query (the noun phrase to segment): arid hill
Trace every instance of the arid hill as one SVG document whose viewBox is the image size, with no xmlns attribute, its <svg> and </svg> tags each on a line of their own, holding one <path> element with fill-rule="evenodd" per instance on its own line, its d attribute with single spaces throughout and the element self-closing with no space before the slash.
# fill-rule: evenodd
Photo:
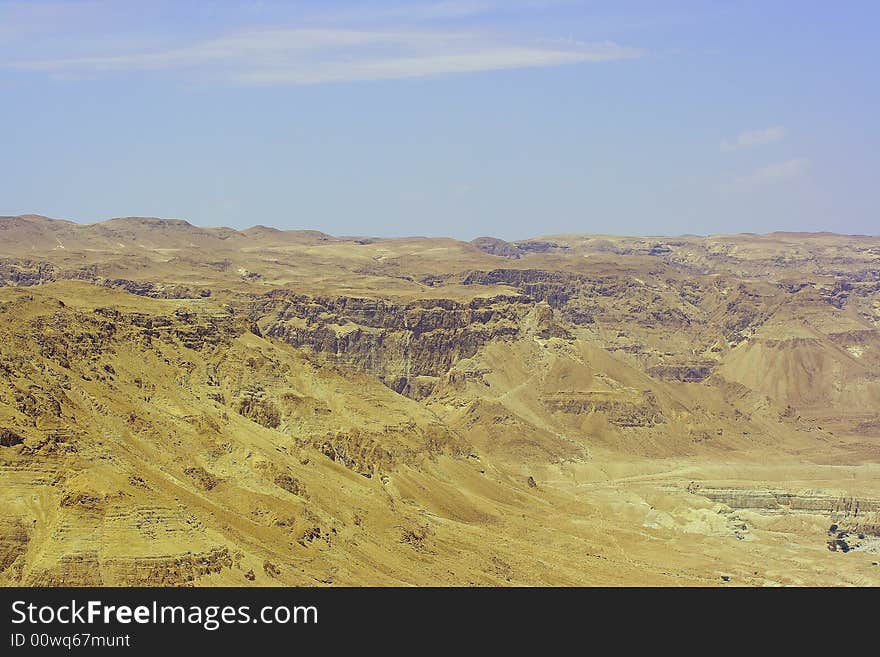
<svg viewBox="0 0 880 657">
<path fill-rule="evenodd" d="M 571 585 L 669 585 L 880 584 L 880 238 L 809 233 L 696 237 L 545 236 L 527 240 L 335 237 L 314 230 L 201 228 L 179 220 L 123 218 L 87 225 L 30 215 L 0 218 L 0 583 L 7 585 Z"/>
</svg>

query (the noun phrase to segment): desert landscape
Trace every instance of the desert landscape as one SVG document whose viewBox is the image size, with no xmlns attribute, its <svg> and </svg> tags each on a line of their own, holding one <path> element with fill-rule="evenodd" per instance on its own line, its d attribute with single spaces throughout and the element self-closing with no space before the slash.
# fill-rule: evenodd
<svg viewBox="0 0 880 657">
<path fill-rule="evenodd" d="M 635 238 L 606 235 L 553 235 L 524 240 L 336 237 L 319 232 L 197 227 L 181 220 L 129 217 L 88 224 L 30 215 L 0 217 L 0 582 L 4 585 L 267 586 L 880 585 L 880 237 L 785 233 Z"/>
</svg>

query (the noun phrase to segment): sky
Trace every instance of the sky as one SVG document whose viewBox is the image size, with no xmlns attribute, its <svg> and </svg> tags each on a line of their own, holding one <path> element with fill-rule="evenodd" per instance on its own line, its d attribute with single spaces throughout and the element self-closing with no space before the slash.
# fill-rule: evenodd
<svg viewBox="0 0 880 657">
<path fill-rule="evenodd" d="M 880 234 L 880 38 L 880 2 L 691 1 L 487 0 L 244 2 L 105 0 L 0 2 L 0 215 L 34 213 L 89 223 L 119 216 L 179 217 L 197 225 L 243 228 L 259 224 L 344 235 L 524 238 L 559 233 L 663 235 L 798 231 Z"/>
</svg>

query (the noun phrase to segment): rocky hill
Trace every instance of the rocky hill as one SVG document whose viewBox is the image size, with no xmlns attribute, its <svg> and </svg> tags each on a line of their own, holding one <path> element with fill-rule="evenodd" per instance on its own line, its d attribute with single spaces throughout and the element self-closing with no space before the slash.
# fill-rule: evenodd
<svg viewBox="0 0 880 657">
<path fill-rule="evenodd" d="M 123 218 L 90 225 L 30 216 L 0 217 L 0 581 L 5 585 L 583 584 L 880 584 L 880 237 L 790 234 L 683 237 L 547 236 L 526 240 L 333 237 L 316 231 L 203 228 L 178 220 Z"/>
</svg>

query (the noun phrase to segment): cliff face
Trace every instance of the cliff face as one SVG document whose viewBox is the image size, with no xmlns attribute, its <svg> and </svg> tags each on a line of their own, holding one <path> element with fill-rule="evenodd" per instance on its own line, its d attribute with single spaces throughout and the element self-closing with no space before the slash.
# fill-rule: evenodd
<svg viewBox="0 0 880 657">
<path fill-rule="evenodd" d="M 15 295 L 0 307 L 0 371 L 0 468 L 7 505 L 0 559 L 7 580 L 30 585 L 92 584 L 179 585 L 213 578 L 238 583 L 273 550 L 253 549 L 253 537 L 238 543 L 220 535 L 212 517 L 220 508 L 233 528 L 271 544 L 294 544 L 304 551 L 317 539 L 329 545 L 339 532 L 336 485 L 326 480 L 326 468 L 338 468 L 365 482 L 376 481 L 378 489 L 351 482 L 350 509 L 358 508 L 357 496 L 380 494 L 388 475 L 401 468 L 422 468 L 438 458 L 461 458 L 470 451 L 466 443 L 415 402 L 408 402 L 370 377 L 316 367 L 282 343 L 271 343 L 253 333 L 250 319 L 225 307 L 153 305 L 148 313 L 93 304 L 65 303 L 43 293 Z M 43 521 L 30 522 L 31 492 L 38 495 Z M 286 581 L 314 581 L 288 572 Z M 64 295 L 70 302 L 83 287 Z M 95 536 L 114 536 L 107 542 Z"/>
<path fill-rule="evenodd" d="M 259 323 L 264 334 L 297 348 L 305 348 L 328 359 L 338 366 L 374 375 L 396 392 L 418 398 L 430 392 L 433 383 L 445 374 L 459 360 L 473 357 L 481 347 L 491 341 L 514 337 L 520 333 L 523 320 L 535 303 L 527 297 L 507 296 L 474 299 L 465 304 L 447 299 L 422 300 L 405 304 L 351 297 L 313 298 L 301 295 L 290 297 L 272 295 L 270 299 L 254 303 L 250 315 Z M 420 377 L 419 386 L 413 385 L 416 377 Z"/>
<path fill-rule="evenodd" d="M 853 238 L 768 236 L 669 239 L 559 236 L 522 241 L 334 238 L 320 233 L 198 228 L 185 223 L 131 217 L 89 227 L 22 216 L 0 223 L 0 354 L 0 584 L 262 585 L 273 584 L 707 584 L 733 576 L 739 583 L 829 584 L 879 582 L 876 464 L 880 401 L 880 245 Z"/>
</svg>

